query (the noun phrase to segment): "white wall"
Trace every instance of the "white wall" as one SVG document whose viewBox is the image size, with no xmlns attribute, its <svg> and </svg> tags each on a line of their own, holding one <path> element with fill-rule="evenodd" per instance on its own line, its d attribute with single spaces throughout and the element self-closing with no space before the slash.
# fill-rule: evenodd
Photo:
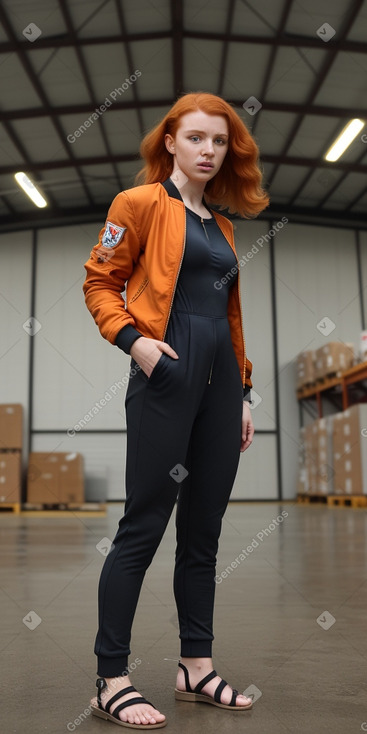
<svg viewBox="0 0 367 734">
<path fill-rule="evenodd" d="M 316 349 L 331 341 L 353 342 L 358 349 L 361 326 L 358 290 L 357 264 L 354 232 L 342 229 L 287 224 L 276 237 L 275 254 L 275 277 L 278 345 L 278 358 L 277 372 L 279 383 L 280 407 L 280 440 L 281 444 L 283 491 L 284 498 L 294 497 L 294 485 L 297 468 L 297 455 L 299 444 L 299 419 L 295 396 L 295 366 L 297 354 L 303 350 Z M 330 333 L 325 334 L 316 326 L 326 317 L 336 325 Z"/>
<path fill-rule="evenodd" d="M 253 385 L 252 398 L 257 394 L 258 405 L 252 410 L 255 433 L 252 445 L 241 455 L 239 467 L 231 497 L 250 499 L 258 498 L 265 499 L 276 499 L 278 495 L 276 451 L 276 434 L 261 433 L 261 431 L 276 431 L 276 425 L 274 421 L 275 401 L 274 382 L 273 341 L 271 315 L 271 282 L 269 242 L 261 238 L 268 233 L 269 225 L 266 221 L 258 222 L 248 221 L 235 223 L 235 240 L 237 253 L 240 264 L 241 297 L 247 356 L 253 364 L 252 381 Z"/>
<path fill-rule="evenodd" d="M 85 304 L 82 286 L 85 276 L 84 263 L 97 240 L 100 223 L 37 231 L 37 243 L 35 315 L 42 327 L 32 338 L 22 327 L 31 312 L 32 232 L 1 234 L 0 298 L 2 315 L 0 322 L 0 402 L 21 402 L 25 409 L 25 429 L 28 421 L 28 391 L 31 339 L 34 346 L 32 440 L 32 450 L 80 451 L 85 457 L 87 487 L 95 492 L 100 486 L 102 498 L 107 485 L 109 499 L 125 498 L 125 387 L 117 386 L 129 371 L 130 357 L 102 338 Z M 277 451 L 279 442 L 284 498 L 294 498 L 296 489 L 298 450 L 299 412 L 295 392 L 295 360 L 299 351 L 320 346 L 333 339 L 355 342 L 358 348 L 361 327 L 360 300 L 354 232 L 343 229 L 286 224 L 276 235 L 272 243 L 263 239 L 271 227 L 270 221 L 236 222 L 235 234 L 238 256 L 243 262 L 240 268 L 243 316 L 247 355 L 253 363 L 253 391 L 258 402 L 252 411 L 255 428 L 253 446 L 240 456 L 239 468 L 232 494 L 233 499 L 276 499 L 278 495 Z M 362 267 L 366 322 L 367 318 L 367 233 L 361 233 Z M 79 432 L 74 428 L 107 392 L 114 395 Z M 327 315 L 337 326 L 327 337 L 317 329 L 317 325 Z M 271 288 L 273 275 L 274 280 L 277 326 L 273 335 Z M 271 272 L 270 248 L 274 248 L 275 273 Z M 276 414 L 276 386 L 279 390 L 279 425 Z M 274 342 L 276 336 L 278 351 L 278 364 L 274 364 Z M 75 429 L 74 437 L 66 432 Z"/>
<path fill-rule="evenodd" d="M 26 468 L 28 452 L 28 433 L 27 429 L 29 414 L 28 396 L 29 390 L 29 373 L 30 341 L 32 337 L 23 325 L 29 323 L 31 298 L 32 232 L 23 232 L 0 235 L 0 366 L 0 403 L 19 403 L 23 405 L 23 425 L 24 445 L 22 458 L 23 472 Z"/>
<path fill-rule="evenodd" d="M 364 313 L 365 329 L 367 329 L 367 232 L 360 232 L 361 257 L 362 283 L 363 294 L 364 306 Z"/>
</svg>

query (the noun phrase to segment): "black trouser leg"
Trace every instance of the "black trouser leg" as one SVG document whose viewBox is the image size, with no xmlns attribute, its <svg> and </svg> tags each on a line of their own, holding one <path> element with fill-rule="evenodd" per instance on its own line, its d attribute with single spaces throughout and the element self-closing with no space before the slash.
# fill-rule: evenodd
<svg viewBox="0 0 367 734">
<path fill-rule="evenodd" d="M 174 579 L 174 591 L 178 611 L 182 657 L 212 657 L 213 615 L 215 589 L 216 557 L 222 522 L 237 470 L 240 455 L 242 404 L 237 401 L 235 409 L 229 409 L 227 405 L 234 404 L 232 400 L 227 403 L 207 387 L 208 399 L 194 423 L 186 465 L 189 474 L 179 493 L 176 517 L 176 529 L 177 543 Z"/>
</svg>

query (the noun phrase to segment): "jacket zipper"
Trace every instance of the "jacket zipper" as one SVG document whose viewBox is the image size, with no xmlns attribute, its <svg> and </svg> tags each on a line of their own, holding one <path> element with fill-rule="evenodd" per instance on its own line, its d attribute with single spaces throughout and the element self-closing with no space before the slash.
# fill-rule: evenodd
<svg viewBox="0 0 367 734">
<path fill-rule="evenodd" d="M 238 293 L 240 306 L 240 310 L 241 328 L 243 341 L 244 349 L 244 361 L 243 382 L 243 386 L 245 386 L 246 368 L 246 347 L 244 333 L 243 329 L 242 308 L 241 300 L 240 287 L 239 271 L 238 270 L 237 287 Z M 239 263 L 236 264 L 239 265 Z"/>
<path fill-rule="evenodd" d="M 180 271 L 184 255 L 185 248 L 186 242 L 186 215 L 184 218 L 185 223 L 184 226 L 184 236 L 182 252 L 178 270 L 177 273 L 174 287 L 171 300 L 168 316 L 166 320 L 165 328 L 163 334 L 162 341 L 164 341 L 171 312 L 175 292 Z"/>
</svg>

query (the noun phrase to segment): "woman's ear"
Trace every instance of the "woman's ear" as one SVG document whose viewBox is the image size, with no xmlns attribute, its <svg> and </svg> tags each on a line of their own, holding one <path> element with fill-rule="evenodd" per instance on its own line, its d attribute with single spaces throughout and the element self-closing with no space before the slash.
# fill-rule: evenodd
<svg viewBox="0 0 367 734">
<path fill-rule="evenodd" d="M 169 134 L 167 133 L 165 136 L 165 146 L 169 153 L 174 154 L 175 150 L 175 146 L 173 137 Z"/>
</svg>

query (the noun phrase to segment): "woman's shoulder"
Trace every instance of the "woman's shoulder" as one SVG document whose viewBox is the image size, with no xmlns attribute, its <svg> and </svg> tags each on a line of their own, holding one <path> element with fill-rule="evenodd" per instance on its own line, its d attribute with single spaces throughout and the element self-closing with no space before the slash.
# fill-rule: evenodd
<svg viewBox="0 0 367 734">
<path fill-rule="evenodd" d="M 133 186 L 122 191 L 121 194 L 126 196 L 130 199 L 135 203 L 139 203 L 148 204 L 155 201 L 165 194 L 165 190 L 159 182 L 154 183 L 138 185 L 139 186 Z"/>
</svg>

